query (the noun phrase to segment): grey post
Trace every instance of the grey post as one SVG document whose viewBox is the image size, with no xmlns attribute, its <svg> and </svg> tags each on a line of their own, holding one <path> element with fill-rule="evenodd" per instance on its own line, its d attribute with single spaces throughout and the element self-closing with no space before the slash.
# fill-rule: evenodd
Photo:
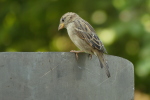
<svg viewBox="0 0 150 100">
<path fill-rule="evenodd" d="M 95 56 L 91 59 L 88 58 L 88 54 L 80 53 L 78 62 L 75 58 L 74 53 L 62 52 L 5 52 L 1 52 L 0 55 L 0 100 L 134 100 L 134 69 L 132 63 L 127 60 L 120 57 L 113 56 L 109 55 L 105 55 L 105 57 L 108 61 L 109 69 L 111 76 L 112 77 L 108 78 L 105 72 L 105 68 L 101 69 L 99 62 L 97 57 Z"/>
</svg>

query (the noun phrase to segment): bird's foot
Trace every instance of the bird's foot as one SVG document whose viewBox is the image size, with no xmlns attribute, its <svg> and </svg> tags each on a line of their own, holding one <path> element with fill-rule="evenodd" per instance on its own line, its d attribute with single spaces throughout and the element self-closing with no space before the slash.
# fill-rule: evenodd
<svg viewBox="0 0 150 100">
<path fill-rule="evenodd" d="M 80 51 L 72 50 L 70 52 L 76 53 L 75 54 L 77 61 L 78 59 L 78 53 L 82 53 L 84 51 Z"/>
<path fill-rule="evenodd" d="M 88 54 L 88 57 L 91 61 L 92 57 L 92 54 Z"/>
</svg>

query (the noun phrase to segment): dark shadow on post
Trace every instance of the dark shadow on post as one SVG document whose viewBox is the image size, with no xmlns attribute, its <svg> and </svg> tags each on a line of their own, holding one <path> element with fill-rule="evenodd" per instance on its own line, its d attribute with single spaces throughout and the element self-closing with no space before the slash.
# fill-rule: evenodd
<svg viewBox="0 0 150 100">
<path fill-rule="evenodd" d="M 78 61 L 76 58 L 77 64 L 76 66 L 76 63 L 74 67 L 76 72 L 77 72 L 76 75 L 76 79 L 79 80 L 81 79 L 82 75 L 82 71 L 86 69 L 84 68 L 85 66 L 85 61 L 87 57 L 86 58 L 87 55 L 83 53 L 79 53 L 81 54 L 78 54 L 79 58 Z"/>
</svg>

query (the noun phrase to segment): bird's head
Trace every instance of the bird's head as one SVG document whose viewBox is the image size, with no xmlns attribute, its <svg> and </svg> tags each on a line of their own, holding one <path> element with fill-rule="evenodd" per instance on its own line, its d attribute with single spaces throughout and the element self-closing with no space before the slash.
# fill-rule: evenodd
<svg viewBox="0 0 150 100">
<path fill-rule="evenodd" d="M 58 29 L 59 30 L 67 27 L 68 25 L 68 24 L 72 22 L 78 18 L 80 17 L 76 14 L 77 13 L 69 12 L 65 14 L 61 17 L 60 22 Z"/>
</svg>

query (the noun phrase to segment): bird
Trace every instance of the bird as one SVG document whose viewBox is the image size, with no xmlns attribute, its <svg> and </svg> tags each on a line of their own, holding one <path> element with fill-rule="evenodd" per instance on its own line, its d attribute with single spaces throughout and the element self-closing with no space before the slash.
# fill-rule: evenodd
<svg viewBox="0 0 150 100">
<path fill-rule="evenodd" d="M 78 53 L 83 52 L 88 53 L 92 58 L 92 55 L 96 55 L 99 59 L 100 67 L 105 69 L 107 77 L 109 78 L 110 76 L 109 67 L 107 61 L 104 56 L 105 52 L 107 55 L 107 52 L 102 42 L 97 35 L 94 29 L 88 22 L 83 19 L 77 14 L 73 12 L 68 12 L 64 14 L 60 19 L 59 28 L 58 26 L 58 31 L 64 28 L 66 28 L 69 36 L 72 41 L 80 50 L 81 51 L 72 50 L 69 52 L 74 52 L 76 54 L 76 58 L 78 58 Z"/>
</svg>

